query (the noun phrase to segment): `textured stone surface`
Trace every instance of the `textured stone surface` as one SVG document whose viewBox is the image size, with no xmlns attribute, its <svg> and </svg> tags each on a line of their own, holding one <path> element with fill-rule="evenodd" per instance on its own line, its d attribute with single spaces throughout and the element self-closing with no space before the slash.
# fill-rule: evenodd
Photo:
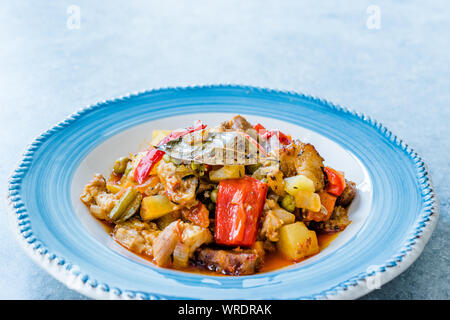
<svg viewBox="0 0 450 320">
<path fill-rule="evenodd" d="M 0 8 L 0 100 L 2 133 L 0 137 L 0 163 L 1 195 L 6 193 L 6 180 L 25 147 L 34 137 L 82 106 L 137 90 L 169 86 L 220 83 L 236 83 L 291 90 L 312 94 L 367 114 L 380 121 L 417 151 L 428 164 L 441 205 L 441 216 L 433 236 L 419 259 L 404 273 L 364 299 L 449 299 L 450 191 L 449 177 L 450 63 L 450 9 L 447 1 L 347 1 L 340 6 L 331 1 L 195 1 L 132 1 L 110 1 L 106 4 L 89 1 L 75 1 L 81 10 L 81 29 L 67 29 L 67 9 L 74 2 L 62 0 L 53 2 L 7 1 Z M 0 298 L 19 299 L 80 299 L 84 297 L 68 289 L 39 268 L 20 250 L 7 226 L 3 222 L 0 227 Z M 381 29 L 371 31 L 366 27 L 367 7 L 375 2 L 381 10 Z M 3 221 L 6 208 L 2 202 L 0 209 Z"/>
</svg>

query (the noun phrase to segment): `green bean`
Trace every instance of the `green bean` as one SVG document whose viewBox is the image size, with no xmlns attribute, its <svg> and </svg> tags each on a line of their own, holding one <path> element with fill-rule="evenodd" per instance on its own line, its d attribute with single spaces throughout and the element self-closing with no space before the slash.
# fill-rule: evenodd
<svg viewBox="0 0 450 320">
<path fill-rule="evenodd" d="M 119 185 L 115 184 L 108 184 L 107 182 L 106 186 L 107 190 L 112 193 L 114 194 L 120 191 L 123 188 Z"/>
<path fill-rule="evenodd" d="M 130 159 L 127 157 L 121 157 L 115 161 L 113 169 L 116 174 L 122 174 L 126 171 L 127 167 L 127 165 Z"/>
<path fill-rule="evenodd" d="M 215 189 L 211 192 L 210 197 L 212 202 L 215 203 L 216 203 L 217 199 L 218 190 L 216 189 Z"/>
<path fill-rule="evenodd" d="M 139 192 L 133 188 L 129 187 L 119 200 L 112 210 L 109 215 L 109 218 L 113 220 L 118 220 L 126 211 L 128 207 L 133 201 L 136 197 Z"/>
<path fill-rule="evenodd" d="M 281 206 L 286 210 L 290 212 L 293 212 L 295 209 L 295 201 L 294 197 L 290 195 L 286 195 L 282 200 L 281 202 Z"/>
<path fill-rule="evenodd" d="M 133 216 L 137 211 L 139 208 L 141 204 L 142 198 L 142 194 L 138 192 L 138 193 L 135 198 L 131 203 L 126 209 L 124 213 L 120 218 L 120 219 L 116 221 L 121 222 L 122 222 L 127 220 Z"/>
<path fill-rule="evenodd" d="M 133 168 L 132 161 L 131 161 L 127 163 L 126 169 L 123 175 L 124 175 L 126 178 L 132 169 Z"/>
</svg>

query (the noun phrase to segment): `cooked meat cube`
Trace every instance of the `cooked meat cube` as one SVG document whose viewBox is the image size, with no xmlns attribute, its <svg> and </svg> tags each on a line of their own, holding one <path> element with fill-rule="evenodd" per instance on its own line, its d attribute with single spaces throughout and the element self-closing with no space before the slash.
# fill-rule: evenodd
<svg viewBox="0 0 450 320">
<path fill-rule="evenodd" d="M 328 232 L 326 233 L 338 232 L 342 231 L 352 222 L 348 218 L 348 214 L 346 208 L 340 206 L 336 206 L 329 220 L 320 222 L 311 221 L 310 226 L 317 231 Z"/>
<path fill-rule="evenodd" d="M 272 199 L 272 195 L 268 195 L 268 197 L 265 202 L 263 210 L 265 211 L 273 209 L 279 208 L 279 206 L 277 202 L 277 199 Z"/>
<path fill-rule="evenodd" d="M 258 137 L 258 133 L 257 132 L 249 122 L 243 117 L 239 115 L 235 116 L 232 120 L 222 122 L 220 126 L 216 128 L 216 130 L 221 131 L 239 131 L 244 132 L 257 141 Z"/>
<path fill-rule="evenodd" d="M 171 256 L 176 246 L 180 239 L 183 230 L 179 230 L 183 227 L 179 220 L 173 222 L 162 231 L 155 240 L 153 244 L 153 255 L 157 265 L 161 266 L 165 266 L 170 265 L 171 261 Z"/>
<path fill-rule="evenodd" d="M 187 223 L 178 220 L 173 222 L 165 228 L 153 242 L 153 255 L 157 264 L 161 266 L 165 266 L 170 265 L 172 252 L 173 254 L 173 264 L 178 267 L 187 267 L 189 259 L 193 257 L 195 250 L 205 243 L 210 243 L 213 239 L 211 232 L 206 228 Z"/>
<path fill-rule="evenodd" d="M 182 267 L 187 267 L 189 259 L 193 257 L 195 250 L 204 244 L 212 243 L 213 237 L 209 229 L 188 223 L 184 223 L 184 229 L 181 237 L 181 241 L 178 242 L 174 250 L 173 257 L 173 262 L 175 266 Z"/>
<path fill-rule="evenodd" d="M 257 242 L 254 249 L 242 250 L 236 249 L 230 250 L 226 250 L 207 248 L 202 248 L 197 250 L 196 261 L 205 266 L 209 269 L 218 272 L 231 275 L 249 275 L 254 273 L 263 265 L 264 255 L 264 250 L 261 242 Z"/>
<path fill-rule="evenodd" d="M 285 224 L 293 223 L 295 220 L 295 215 L 281 208 L 275 200 L 267 199 L 264 206 L 264 210 L 262 220 L 262 226 L 259 233 L 259 239 L 268 240 L 275 242 L 279 240 L 279 234 L 278 232 L 279 228 Z"/>
<path fill-rule="evenodd" d="M 356 185 L 353 181 L 346 180 L 346 186 L 341 195 L 337 198 L 336 202 L 336 206 L 337 205 L 345 207 L 349 205 L 352 201 L 356 195 L 357 192 Z"/>
<path fill-rule="evenodd" d="M 206 228 L 191 224 L 187 223 L 184 223 L 185 226 L 182 235 L 182 239 L 181 241 L 189 247 L 189 251 L 193 254 L 196 249 L 205 243 L 210 243 L 213 239 L 212 235 L 208 228 Z"/>
<path fill-rule="evenodd" d="M 82 194 L 80 198 L 84 204 L 88 206 L 90 211 L 92 215 L 99 219 L 109 221 L 108 214 L 113 208 L 117 202 L 116 197 L 112 194 L 107 192 L 105 178 L 100 174 L 95 174 L 93 180 L 86 185 Z"/>
<path fill-rule="evenodd" d="M 177 169 L 174 163 L 161 161 L 157 168 L 157 173 L 164 187 L 166 194 L 171 201 L 177 204 L 183 205 L 189 207 L 197 204 L 197 200 L 195 199 L 196 191 L 198 184 L 198 178 L 194 176 L 188 178 L 184 178 L 177 170 Z"/>
<path fill-rule="evenodd" d="M 106 192 L 106 182 L 104 177 L 100 174 L 95 174 L 93 180 L 88 183 L 84 188 L 83 192 L 80 198 L 85 205 L 91 205 L 89 204 L 95 203 L 95 201 L 94 197 L 98 195 L 100 193 Z"/>
<path fill-rule="evenodd" d="M 153 242 L 156 238 L 160 232 L 157 227 L 154 223 L 145 223 L 140 221 L 136 219 L 131 219 L 127 221 L 116 225 L 113 231 L 115 240 L 131 251 L 141 254 L 152 255 L 152 246 Z"/>
<path fill-rule="evenodd" d="M 253 129 L 253 126 L 243 117 L 239 115 L 236 116 L 232 118 L 232 127 L 233 129 L 247 131 L 245 130 Z"/>
<path fill-rule="evenodd" d="M 300 174 L 304 175 L 313 181 L 316 192 L 322 190 L 324 186 L 323 159 L 316 150 L 313 145 L 301 143 L 298 139 L 292 143 L 280 149 L 280 167 L 285 176 L 288 177 Z"/>
<path fill-rule="evenodd" d="M 232 120 L 223 122 L 221 125 L 222 128 L 226 130 L 232 129 L 237 130 L 246 131 L 250 129 L 253 129 L 253 126 L 243 117 L 239 115 L 238 115 L 232 118 Z"/>
<path fill-rule="evenodd" d="M 271 212 L 265 212 L 265 213 L 262 219 L 263 223 L 262 222 L 262 227 L 260 230 L 259 237 L 262 239 L 267 239 L 274 242 L 278 241 L 279 237 L 278 231 L 281 226 L 283 225 L 283 221 L 270 211 Z"/>
<path fill-rule="evenodd" d="M 209 226 L 209 212 L 205 205 L 203 203 L 199 202 L 198 201 L 198 205 L 190 208 L 183 208 L 181 211 L 183 219 L 192 222 L 197 225 L 206 228 Z"/>
<path fill-rule="evenodd" d="M 146 245 L 145 240 L 138 231 L 132 228 L 120 227 L 116 226 L 114 232 L 115 239 L 121 244 L 130 250 L 137 253 L 142 253 L 145 249 Z M 151 245 L 150 248 L 151 249 Z"/>
</svg>

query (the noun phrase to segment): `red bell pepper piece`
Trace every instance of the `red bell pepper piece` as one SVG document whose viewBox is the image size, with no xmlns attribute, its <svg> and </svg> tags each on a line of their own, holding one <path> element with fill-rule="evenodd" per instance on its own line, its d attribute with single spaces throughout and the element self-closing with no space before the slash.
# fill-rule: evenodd
<svg viewBox="0 0 450 320">
<path fill-rule="evenodd" d="M 327 176 L 328 182 L 327 186 L 325 190 L 329 193 L 330 193 L 336 196 L 340 196 L 345 188 L 346 185 L 344 175 L 341 173 L 329 167 L 325 167 L 324 170 Z"/>
<path fill-rule="evenodd" d="M 256 239 L 259 223 L 266 197 L 268 185 L 247 175 L 246 177 L 239 179 L 222 180 L 219 184 L 216 206 L 215 233 L 215 240 L 217 244 L 232 246 L 240 246 L 249 247 L 253 245 Z"/>
<path fill-rule="evenodd" d="M 154 148 L 150 148 L 146 154 L 140 161 L 134 172 L 134 179 L 140 184 L 142 184 L 148 176 L 155 165 L 161 160 L 165 153 L 165 152 Z M 177 139 L 183 136 L 202 129 L 207 127 L 198 120 L 194 125 L 183 130 L 173 132 L 159 142 L 157 146 L 163 145 L 170 141 Z"/>
<path fill-rule="evenodd" d="M 286 145 L 290 144 L 292 141 L 290 137 L 290 136 L 287 135 L 279 131 L 278 132 L 279 140 L 281 144 Z"/>
<path fill-rule="evenodd" d="M 153 168 L 163 157 L 165 153 L 166 152 L 153 148 L 152 147 L 140 161 L 134 172 L 134 179 L 140 184 L 142 184 L 145 180 Z"/>
<path fill-rule="evenodd" d="M 290 144 L 291 142 L 291 141 L 290 137 L 280 131 L 276 130 L 271 130 L 273 131 L 269 131 L 264 134 L 263 133 L 263 138 L 267 139 L 268 140 L 270 138 L 274 135 L 278 135 L 279 140 L 281 144 L 286 145 Z"/>
<path fill-rule="evenodd" d="M 198 121 L 193 125 L 195 126 L 191 126 L 179 131 L 174 131 L 171 133 L 166 137 L 159 142 L 157 146 L 160 146 L 165 144 L 170 141 L 175 140 L 183 136 L 202 129 L 206 128 L 207 125 L 202 124 L 200 121 Z"/>
<path fill-rule="evenodd" d="M 287 135 L 278 130 L 267 131 L 262 125 L 258 123 L 258 124 L 254 126 L 254 128 L 263 138 L 267 140 L 271 138 L 273 135 L 278 134 L 278 137 L 281 144 L 286 145 L 287 145 L 291 143 L 291 138 Z"/>
<path fill-rule="evenodd" d="M 258 123 L 258 124 L 255 125 L 254 128 L 257 132 L 261 135 L 265 134 L 267 131 L 265 128 L 265 127 Z"/>
</svg>

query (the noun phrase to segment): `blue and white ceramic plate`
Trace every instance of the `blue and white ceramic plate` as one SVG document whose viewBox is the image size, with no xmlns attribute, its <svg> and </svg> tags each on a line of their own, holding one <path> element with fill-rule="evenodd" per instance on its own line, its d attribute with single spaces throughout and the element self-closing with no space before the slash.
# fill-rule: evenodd
<svg viewBox="0 0 450 320">
<path fill-rule="evenodd" d="M 144 299 L 316 299 L 325 298 L 338 299 L 359 297 L 390 280 L 407 268 L 419 255 L 432 232 L 438 217 L 438 206 L 425 165 L 415 152 L 380 124 L 367 117 L 321 100 L 300 94 L 240 86 L 217 86 L 162 89 L 139 93 L 89 106 L 74 114 L 37 138 L 28 148 L 9 182 L 9 200 L 12 211 L 11 219 L 26 250 L 37 263 L 69 287 L 93 298 Z M 83 187 L 97 171 L 106 174 L 112 169 L 111 160 L 133 151 L 146 149 L 153 129 L 173 129 L 187 126 L 199 119 L 212 126 L 236 114 L 241 114 L 254 123 L 258 122 L 269 128 L 279 128 L 295 137 L 314 144 L 328 165 L 344 171 L 349 178 L 357 183 L 358 195 L 348 212 L 352 223 L 328 247 L 317 255 L 300 263 L 271 272 L 239 277 L 209 276 L 160 268 L 124 249 L 110 238 L 99 222 L 92 217 L 78 199 Z"/>
</svg>

